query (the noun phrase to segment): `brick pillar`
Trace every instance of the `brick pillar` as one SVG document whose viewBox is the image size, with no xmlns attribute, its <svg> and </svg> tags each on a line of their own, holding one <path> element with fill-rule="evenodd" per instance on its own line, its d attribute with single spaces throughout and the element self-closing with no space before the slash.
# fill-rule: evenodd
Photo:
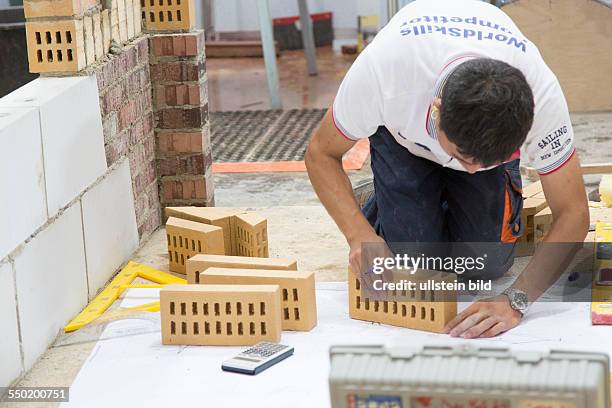
<svg viewBox="0 0 612 408">
<path fill-rule="evenodd" d="M 151 74 L 156 124 L 155 132 L 157 144 L 157 173 L 159 178 L 160 198 L 163 206 L 193 205 L 198 206 L 214 206 L 214 188 L 211 167 L 212 162 L 209 132 L 207 82 L 205 69 L 204 32 L 199 30 L 186 33 L 158 34 L 150 36 Z"/>
</svg>

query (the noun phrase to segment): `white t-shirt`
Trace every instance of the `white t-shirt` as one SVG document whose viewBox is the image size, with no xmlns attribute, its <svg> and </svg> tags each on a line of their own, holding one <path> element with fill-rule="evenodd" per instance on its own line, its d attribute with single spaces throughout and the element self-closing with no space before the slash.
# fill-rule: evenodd
<svg viewBox="0 0 612 408">
<path fill-rule="evenodd" d="M 333 116 L 335 125 L 344 136 L 352 140 L 367 138 L 373 135 L 379 126 L 386 126 L 398 143 L 408 149 L 411 153 L 453 169 L 465 171 L 461 164 L 446 153 L 439 144 L 430 110 L 434 98 L 439 92 L 446 78 L 456 66 L 470 58 L 483 57 L 501 60 L 522 71 L 532 89 L 535 101 L 535 113 L 534 122 L 521 153 L 541 174 L 551 173 L 565 164 L 574 153 L 573 132 L 566 101 L 557 79 L 543 60 L 536 46 L 526 39 L 509 17 L 497 7 L 484 2 L 473 0 L 418 0 L 401 9 L 356 60 L 343 80 L 333 104 Z"/>
</svg>

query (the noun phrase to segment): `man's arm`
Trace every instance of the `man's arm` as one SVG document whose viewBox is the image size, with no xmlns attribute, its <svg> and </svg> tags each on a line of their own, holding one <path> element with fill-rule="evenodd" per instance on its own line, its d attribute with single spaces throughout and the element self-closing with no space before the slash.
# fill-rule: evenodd
<svg viewBox="0 0 612 408">
<path fill-rule="evenodd" d="M 356 144 L 339 133 L 333 123 L 332 109 L 330 108 L 317 129 L 307 150 L 305 158 L 305 162 L 312 185 L 319 198 L 344 235 L 350 247 L 349 262 L 352 269 L 357 274 L 361 269 L 361 242 L 384 242 L 375 232 L 362 213 L 352 191 L 352 185 L 342 166 L 342 156 Z"/>
<path fill-rule="evenodd" d="M 511 286 L 526 292 L 531 303 L 539 298 L 558 278 L 565 269 L 578 247 L 570 243 L 582 243 L 588 231 L 589 223 L 589 214 L 583 179 L 578 158 L 575 154 L 565 165 L 553 173 L 541 177 L 543 189 L 548 203 L 551 209 L 554 221 L 550 231 L 544 238 L 544 243 L 569 243 L 565 245 L 544 245 L 538 246 L 529 264 Z M 502 295 L 488 301 L 476 302 L 461 313 L 447 325 L 446 330 L 452 336 L 459 336 L 467 338 L 484 337 L 493 337 L 518 325 L 522 317 L 519 312 L 512 309 L 506 296 Z"/>
</svg>

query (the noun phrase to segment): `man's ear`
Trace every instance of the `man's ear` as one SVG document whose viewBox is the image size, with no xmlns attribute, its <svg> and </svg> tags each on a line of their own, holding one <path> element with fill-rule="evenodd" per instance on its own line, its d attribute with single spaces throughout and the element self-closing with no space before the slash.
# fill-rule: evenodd
<svg viewBox="0 0 612 408">
<path fill-rule="evenodd" d="M 436 107 L 437 109 L 441 109 L 441 98 L 436 97 L 435 99 L 434 97 L 433 106 Z"/>
</svg>

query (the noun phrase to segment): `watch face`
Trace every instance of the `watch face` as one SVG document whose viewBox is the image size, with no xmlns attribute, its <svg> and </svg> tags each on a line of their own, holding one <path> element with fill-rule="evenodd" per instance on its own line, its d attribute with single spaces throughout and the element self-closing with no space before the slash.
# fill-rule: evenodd
<svg viewBox="0 0 612 408">
<path fill-rule="evenodd" d="M 523 310 L 527 309 L 528 305 L 528 298 L 526 294 L 525 293 L 517 291 L 513 293 L 512 298 L 512 306 L 519 310 Z"/>
</svg>

